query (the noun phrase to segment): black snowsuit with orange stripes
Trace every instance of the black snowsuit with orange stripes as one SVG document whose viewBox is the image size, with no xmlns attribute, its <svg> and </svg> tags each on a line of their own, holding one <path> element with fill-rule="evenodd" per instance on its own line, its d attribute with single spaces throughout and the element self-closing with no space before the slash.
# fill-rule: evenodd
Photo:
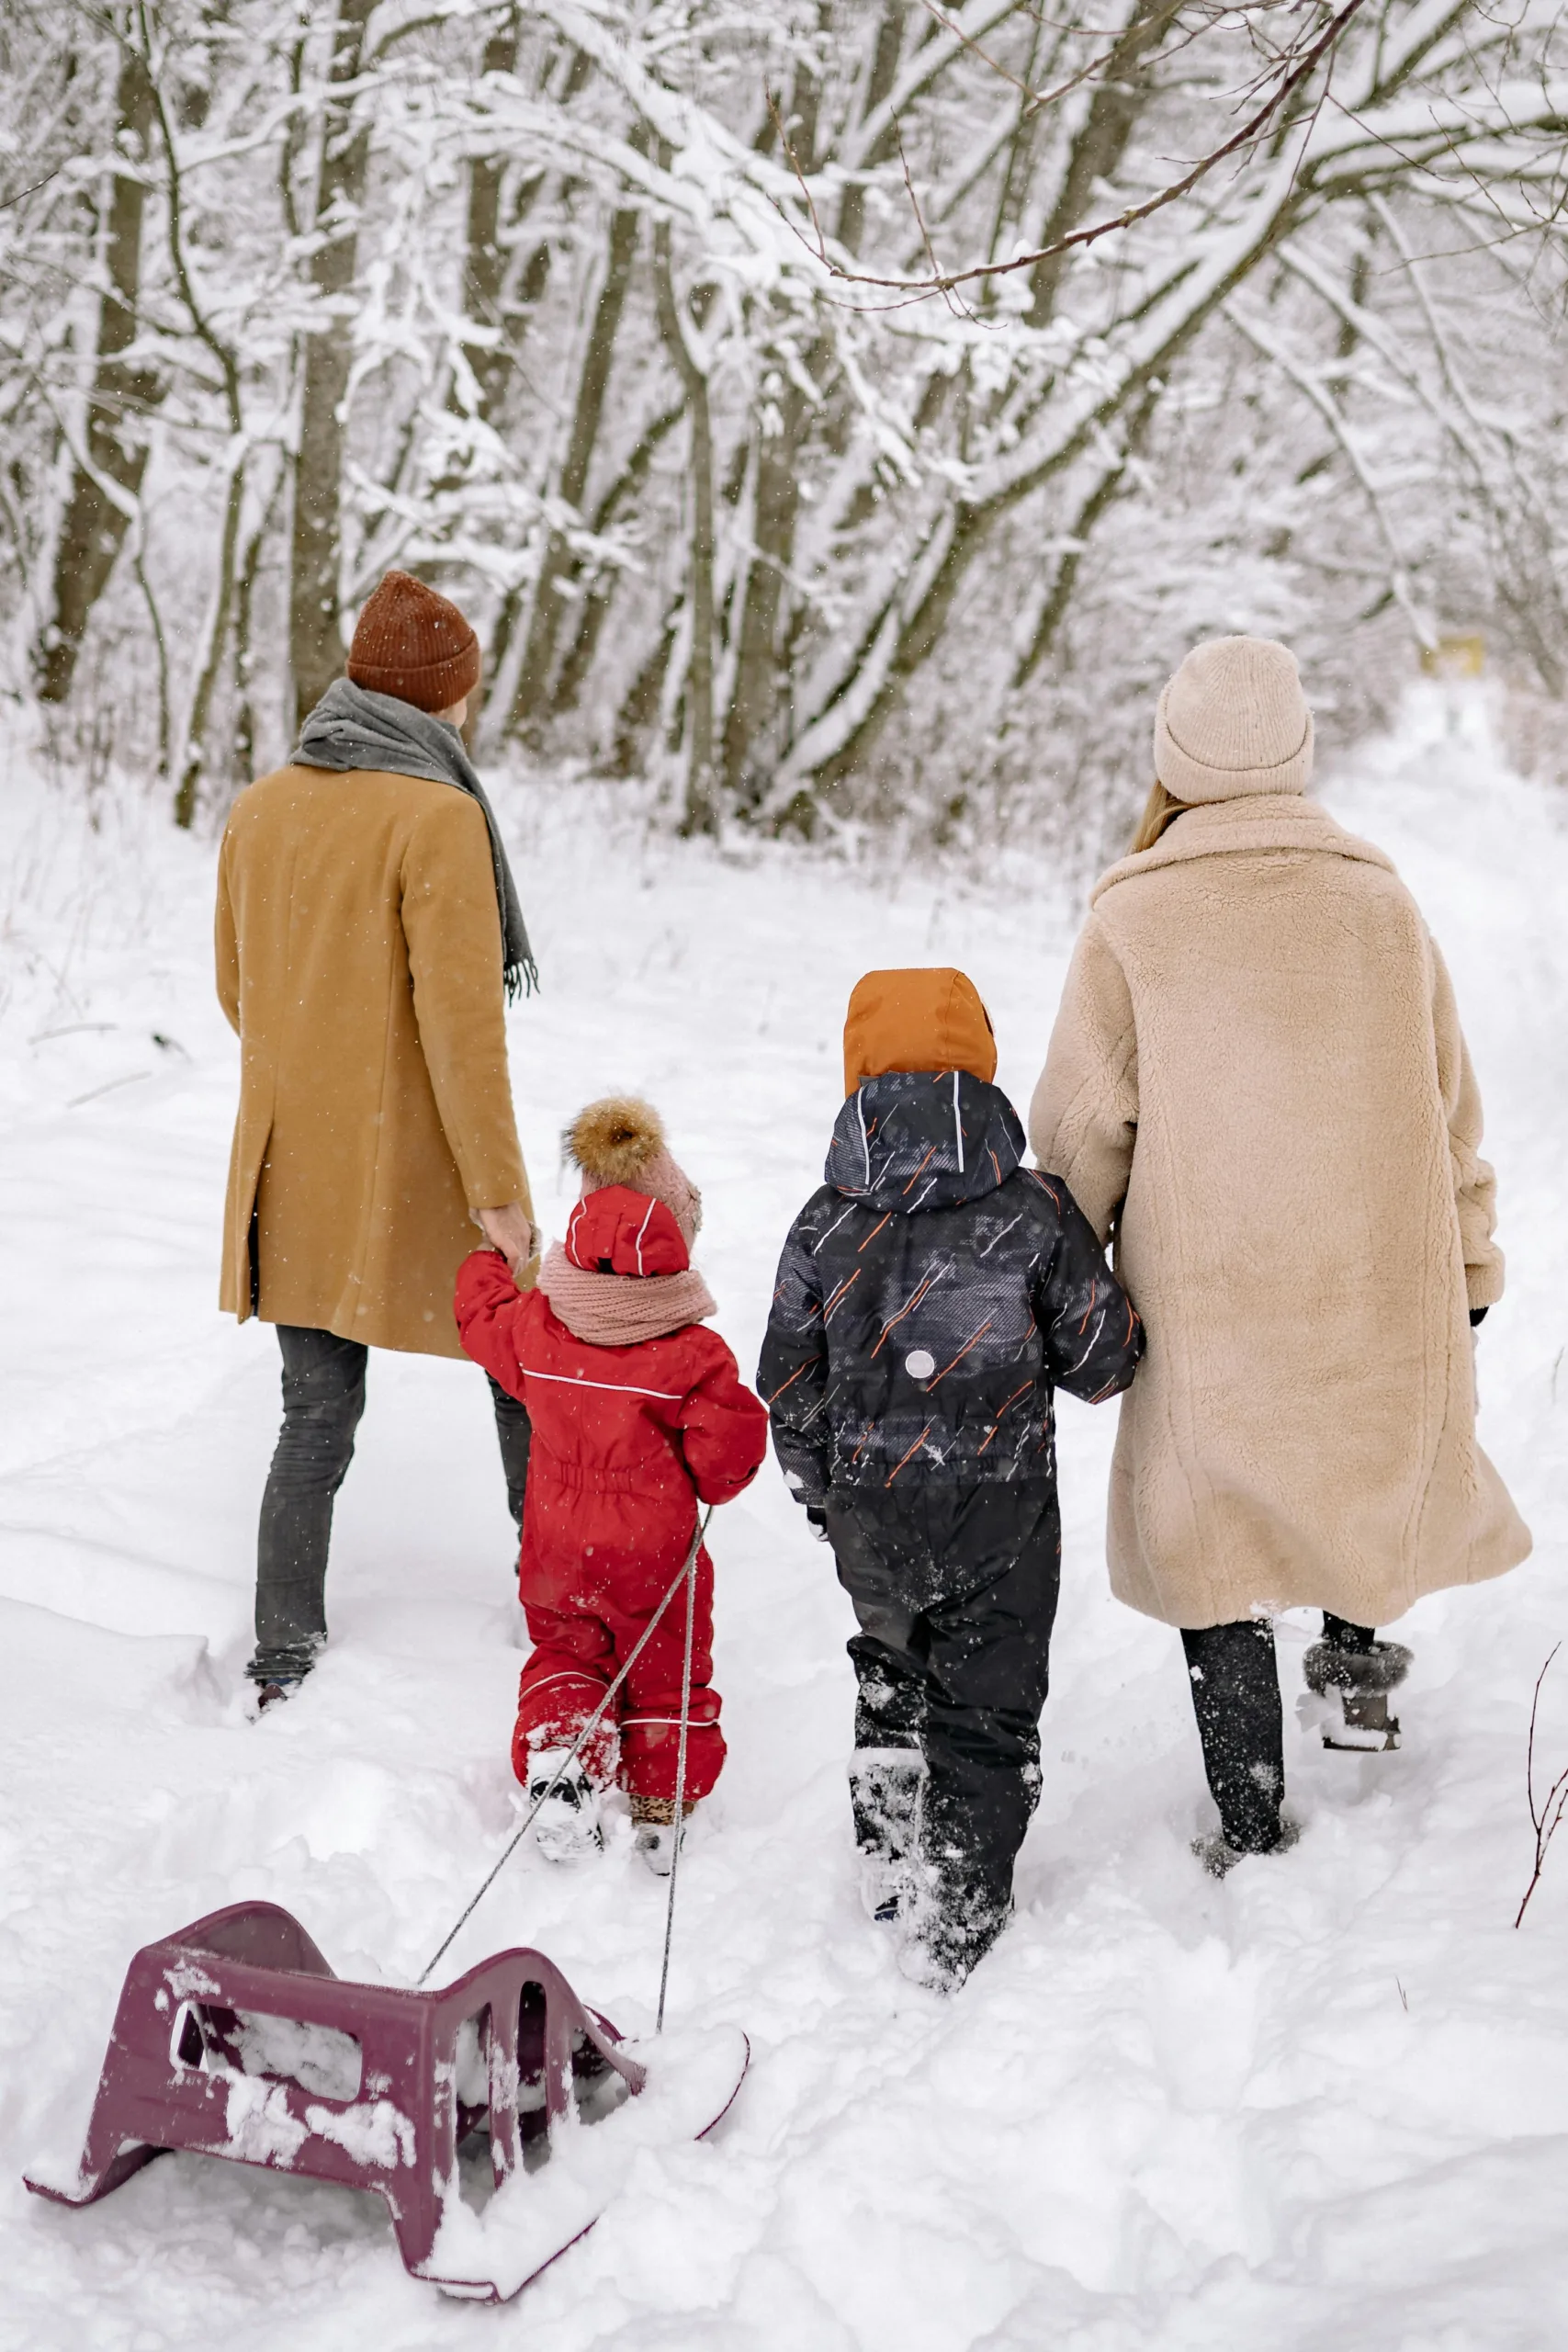
<svg viewBox="0 0 1568 2352">
<path fill-rule="evenodd" d="M 995 1085 L 952 1071 L 875 1076 L 846 1101 L 836 1123 L 823 1185 L 795 1221 L 784 1250 L 758 1376 L 787 1485 L 830 1539 L 861 1628 L 849 1646 L 858 1677 L 857 1751 L 919 1749 L 926 1762 L 921 1845 L 954 1932 L 983 1950 L 1008 1912 L 1013 1863 L 1039 1789 L 1039 1732 L 1061 1560 L 1052 1391 L 1056 1385 L 1092 1403 L 1127 1387 L 1142 1351 L 1143 1329 L 1077 1205 L 1059 1179 L 1021 1167 L 1025 1138 L 1012 1104 Z"/>
</svg>

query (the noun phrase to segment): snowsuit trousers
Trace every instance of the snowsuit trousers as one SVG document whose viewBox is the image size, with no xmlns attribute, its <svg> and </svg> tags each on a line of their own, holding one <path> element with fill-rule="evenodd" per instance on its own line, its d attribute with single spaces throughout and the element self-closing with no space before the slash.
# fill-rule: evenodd
<svg viewBox="0 0 1568 2352">
<path fill-rule="evenodd" d="M 326 1638 L 324 1594 L 333 1502 L 348 1469 L 365 1405 L 368 1348 L 323 1329 L 280 1325 L 276 1327 L 282 1356 L 283 1423 L 264 1493 L 259 1523 L 255 1610 L 256 1650 L 247 1670 L 255 1681 L 306 1671 Z M 528 1464 L 531 1429 L 525 1407 L 490 1381 L 511 1514 L 521 1524 Z"/>
<path fill-rule="evenodd" d="M 1224 1839 L 1238 1853 L 1269 1851 L 1279 1839 L 1284 1786 L 1282 1714 L 1273 1629 L 1267 1619 L 1248 1619 L 1181 1633 L 1208 1783 L 1220 1815 Z M 1375 1632 L 1324 1612 L 1324 1640 L 1348 1654 L 1371 1651 Z"/>
<path fill-rule="evenodd" d="M 531 1752 L 572 1745 L 639 1639 L 675 1571 L 605 1582 L 570 1599 L 545 1577 L 531 1589 L 525 1553 L 522 1600 L 534 1648 L 522 1675 L 512 1752 L 514 1772 L 526 1784 Z M 584 1769 L 596 1786 L 621 1785 L 630 1795 L 671 1801 L 676 1798 L 687 1590 L 683 1583 L 665 1610 L 611 1710 L 582 1753 Z M 714 1566 L 705 1548 L 698 1554 L 684 1799 L 689 1804 L 709 1795 L 722 1769 L 727 1748 L 717 1720 L 721 1702 L 712 1686 Z"/>
<path fill-rule="evenodd" d="M 1048 1650 L 1059 1590 L 1061 1523 L 1054 1484 L 977 1483 L 914 1487 L 901 1491 L 840 1487 L 830 1492 L 824 1512 L 841 1581 L 853 1603 L 860 1629 L 848 1645 L 858 1680 L 856 1747 L 921 1750 L 927 1767 L 920 1841 L 943 1910 L 985 1934 L 1002 1921 L 1010 1905 L 1013 1864 L 1039 1794 L 1039 1719 L 1048 1690 Z"/>
</svg>

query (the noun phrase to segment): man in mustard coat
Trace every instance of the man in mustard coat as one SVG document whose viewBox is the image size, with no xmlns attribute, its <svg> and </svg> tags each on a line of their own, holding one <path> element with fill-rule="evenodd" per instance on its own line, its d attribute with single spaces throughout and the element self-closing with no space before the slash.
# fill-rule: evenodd
<svg viewBox="0 0 1568 2352">
<path fill-rule="evenodd" d="M 238 796 L 221 844 L 216 931 L 219 998 L 242 1043 L 242 1080 L 226 1204 L 221 1306 L 243 1320 L 253 1314 L 276 1326 L 283 1360 L 283 1425 L 261 1509 L 253 1677 L 264 1705 L 298 1687 L 325 1640 L 324 1585 L 333 1499 L 351 1461 L 371 1346 L 460 1357 L 452 1304 L 456 1272 L 481 1228 L 522 1276 L 535 1253 L 530 1196 L 513 1118 L 504 1031 L 505 997 L 534 978 L 526 934 L 495 821 L 457 733 L 479 671 L 478 639 L 455 605 L 407 575 L 391 571 L 364 605 L 346 668 L 307 722 L 294 761 Z M 529 1436 L 523 1408 L 493 1391 L 511 1508 L 520 1518 Z"/>
</svg>

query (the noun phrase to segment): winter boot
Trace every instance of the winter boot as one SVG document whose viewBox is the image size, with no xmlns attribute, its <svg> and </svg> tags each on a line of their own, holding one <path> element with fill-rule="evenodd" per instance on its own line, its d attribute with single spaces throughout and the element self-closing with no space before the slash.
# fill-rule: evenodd
<svg viewBox="0 0 1568 2352">
<path fill-rule="evenodd" d="M 244 1671 L 254 1688 L 256 1716 L 297 1694 L 324 1645 L 324 1636 L 269 1648 L 258 1645 Z"/>
<path fill-rule="evenodd" d="M 525 1801 L 529 1811 L 537 1806 L 533 1824 L 539 1851 L 552 1862 L 571 1864 L 603 1849 L 598 1794 L 578 1758 L 568 1763 L 568 1748 L 530 1750 Z"/>
<path fill-rule="evenodd" d="M 861 1859 L 861 1894 L 867 1915 L 882 1924 L 897 1919 L 913 1890 L 925 1764 L 920 1750 L 907 1747 L 855 1749 L 850 1760 L 849 1772 L 854 1834 Z"/>
<path fill-rule="evenodd" d="M 683 1843 L 686 1826 L 695 1808 L 695 1800 L 688 1800 L 682 1809 L 682 1819 L 677 1830 L 675 1800 L 633 1795 L 630 1800 L 631 1817 L 634 1826 L 636 1850 L 655 1877 L 668 1878 L 673 1870 L 677 1841 Z"/>
<path fill-rule="evenodd" d="M 1324 1746 L 1333 1750 L 1391 1751 L 1400 1746 L 1400 1723 L 1389 1715 L 1388 1694 L 1404 1680 L 1413 1654 L 1397 1642 L 1375 1641 L 1366 1649 L 1346 1647 L 1326 1639 L 1310 1645 L 1303 1657 L 1303 1673 L 1309 1690 L 1325 1704 L 1320 1723 Z"/>
<path fill-rule="evenodd" d="M 1000 1904 L 947 1883 L 929 1869 L 919 1875 L 925 1882 L 906 1900 L 899 1916 L 906 1931 L 896 1958 L 901 1973 L 909 1981 L 947 1996 L 957 1992 L 999 1937 L 1011 1913 L 1011 1903 Z"/>
<path fill-rule="evenodd" d="M 1190 1849 L 1212 1877 L 1223 1881 L 1236 1864 L 1258 1854 L 1278 1854 L 1290 1850 L 1298 1842 L 1301 1833 L 1300 1824 L 1288 1816 L 1281 1819 L 1277 1838 L 1266 1847 L 1245 1850 L 1230 1844 L 1222 1829 L 1213 1830 L 1192 1840 Z"/>
<path fill-rule="evenodd" d="M 305 1676 L 301 1675 L 274 1675 L 255 1684 L 255 1709 L 258 1717 L 270 1708 L 285 1702 L 295 1695 L 302 1685 Z"/>
</svg>

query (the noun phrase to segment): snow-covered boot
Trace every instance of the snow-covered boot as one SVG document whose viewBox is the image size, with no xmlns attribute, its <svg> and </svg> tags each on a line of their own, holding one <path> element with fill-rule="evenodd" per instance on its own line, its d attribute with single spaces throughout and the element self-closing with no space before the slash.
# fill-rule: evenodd
<svg viewBox="0 0 1568 2352">
<path fill-rule="evenodd" d="M 696 1800 L 688 1801 L 682 1808 L 682 1819 L 677 1829 L 675 1801 L 633 1794 L 630 1800 L 631 1817 L 634 1826 L 636 1851 L 656 1877 L 668 1878 L 673 1869 L 677 1839 L 682 1842 Z"/>
<path fill-rule="evenodd" d="M 923 1756 L 918 1748 L 856 1748 L 850 1760 L 849 1774 L 854 1830 L 861 1859 L 861 1894 L 867 1915 L 882 1924 L 896 1920 L 912 1893 L 925 1766 Z"/>
<path fill-rule="evenodd" d="M 540 1806 L 533 1824 L 539 1852 L 554 1863 L 574 1863 L 603 1849 L 598 1794 L 586 1774 L 580 1758 L 568 1762 L 570 1751 L 562 1747 L 530 1751 L 525 1798 L 526 1808 Z"/>
<path fill-rule="evenodd" d="M 1300 1824 L 1288 1815 L 1281 1818 L 1278 1838 L 1266 1848 L 1244 1850 L 1230 1844 L 1222 1829 L 1215 1829 L 1192 1840 L 1190 1849 L 1212 1877 L 1223 1881 L 1240 1861 L 1263 1854 L 1278 1854 L 1290 1850 L 1298 1842 L 1301 1833 Z"/>
<path fill-rule="evenodd" d="M 326 1640 L 322 1635 L 276 1646 L 263 1647 L 259 1643 L 244 1671 L 254 1690 L 256 1716 L 295 1696 L 309 1675 Z"/>
<path fill-rule="evenodd" d="M 1325 1639 L 1309 1646 L 1303 1657 L 1303 1673 L 1309 1690 L 1324 1704 L 1320 1718 L 1323 1744 L 1330 1749 L 1377 1751 L 1396 1749 L 1400 1744 L 1400 1723 L 1389 1713 L 1388 1694 L 1404 1681 L 1413 1658 L 1409 1649 L 1395 1642 L 1375 1641 L 1366 1649 L 1348 1648 Z"/>
<path fill-rule="evenodd" d="M 916 1891 L 908 1900 L 900 1915 L 905 1932 L 897 1955 L 897 1967 L 908 1980 L 946 1996 L 957 1992 L 999 1937 L 1011 1913 L 1011 1902 L 1000 1905 L 941 1883 L 939 1874 L 928 1869 L 919 1872 Z"/>
<path fill-rule="evenodd" d="M 270 1708 L 285 1702 L 296 1694 L 306 1678 L 303 1674 L 290 1675 L 272 1675 L 255 1685 L 255 1705 L 258 1717 Z"/>
</svg>

